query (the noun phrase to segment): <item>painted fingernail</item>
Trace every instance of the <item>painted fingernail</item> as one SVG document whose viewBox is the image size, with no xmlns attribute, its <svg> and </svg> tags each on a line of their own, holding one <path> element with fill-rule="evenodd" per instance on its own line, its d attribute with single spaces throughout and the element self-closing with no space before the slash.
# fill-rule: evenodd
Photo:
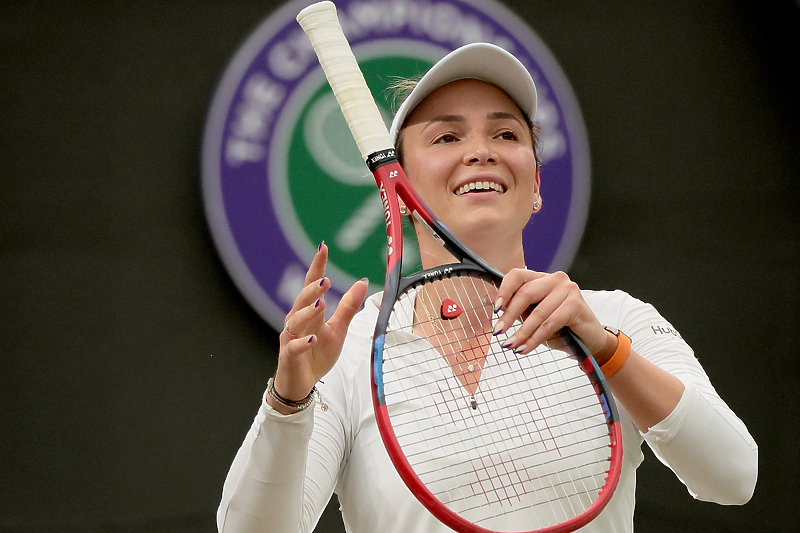
<svg viewBox="0 0 800 533">
<path fill-rule="evenodd" d="M 520 345 L 520 346 L 513 350 L 513 353 L 518 354 L 519 354 L 527 349 L 527 345 L 525 344 Z"/>
<path fill-rule="evenodd" d="M 308 340 L 307 342 L 310 343 L 312 343 L 315 339 L 316 338 L 315 335 L 311 335 Z"/>
<path fill-rule="evenodd" d="M 511 336 L 513 337 L 508 338 L 504 344 L 502 344 L 502 348 L 507 349 L 511 347 L 516 341 L 516 336 Z"/>
<path fill-rule="evenodd" d="M 495 314 L 499 312 L 502 307 L 503 303 L 503 299 L 502 297 L 498 297 L 494 305 L 494 309 L 493 309 Z"/>
<path fill-rule="evenodd" d="M 326 280 L 326 277 L 323 277 L 321 280 L 319 285 L 320 287 L 324 285 Z"/>
<path fill-rule="evenodd" d="M 493 329 L 493 335 L 498 335 L 504 331 L 505 326 L 503 322 L 499 321 L 495 324 L 495 325 Z"/>
<path fill-rule="evenodd" d="M 368 283 L 369 281 L 367 277 L 361 278 L 360 282 L 366 282 Z"/>
<path fill-rule="evenodd" d="M 317 299 L 315 303 L 315 308 L 318 308 L 321 302 L 321 299 Z"/>
<path fill-rule="evenodd" d="M 321 241 L 318 247 L 318 252 L 321 251 L 322 246 L 324 245 L 325 241 L 323 241 L 325 240 Z"/>
</svg>

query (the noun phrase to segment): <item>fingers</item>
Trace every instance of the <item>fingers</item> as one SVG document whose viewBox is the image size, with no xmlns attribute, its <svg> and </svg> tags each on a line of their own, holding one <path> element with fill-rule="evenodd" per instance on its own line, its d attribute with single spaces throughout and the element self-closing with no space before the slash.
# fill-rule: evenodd
<svg viewBox="0 0 800 533">
<path fill-rule="evenodd" d="M 305 285 L 296 298 L 292 308 L 285 319 L 283 331 L 279 334 L 280 350 L 274 384 L 275 390 L 287 399 L 304 398 L 315 384 L 320 379 L 332 368 L 339 356 L 349 324 L 363 302 L 368 289 L 367 279 L 358 281 L 342 297 L 331 319 L 326 324 L 325 319 L 326 302 L 324 296 L 331 285 L 330 280 L 324 276 L 328 249 L 323 243 L 312 261 L 305 278 Z M 267 398 L 273 407 L 280 409 Z"/>
<path fill-rule="evenodd" d="M 518 318 L 527 318 L 531 306 L 537 306 L 552 291 L 553 279 L 548 279 L 548 274 L 522 269 L 512 269 L 504 278 L 498 290 L 498 294 L 495 303 L 495 313 L 503 312 L 503 317 L 500 321 L 505 329 Z"/>
<path fill-rule="evenodd" d="M 316 253 L 306 274 L 305 279 L 305 284 L 306 286 L 319 280 L 324 277 L 328 256 L 328 248 L 324 241 L 319 244 L 317 253 Z"/>
<path fill-rule="evenodd" d="M 323 328 L 326 324 L 324 320 L 325 303 L 324 295 L 331 286 L 330 280 L 324 276 L 328 255 L 328 249 L 324 242 L 321 242 L 305 276 L 304 284 L 284 322 L 284 328 L 280 335 L 281 346 L 288 348 L 280 351 L 289 355 L 309 349 L 299 341 L 312 344 L 320 333 L 326 341 L 332 336 L 343 337 L 351 320 L 363 302 L 368 289 L 368 281 L 364 279 L 357 282 L 343 296 L 332 318 L 328 328 Z"/>
<path fill-rule="evenodd" d="M 554 336 L 556 332 L 569 322 L 569 309 L 563 307 L 570 293 L 569 282 L 555 275 L 546 276 L 539 273 L 533 273 L 527 276 L 527 280 L 513 280 L 518 286 L 508 302 L 503 309 L 503 313 L 496 324 L 495 331 L 508 329 L 518 318 L 522 323 L 507 342 L 505 346 L 520 353 L 527 353 Z"/>
<path fill-rule="evenodd" d="M 368 280 L 365 278 L 355 283 L 341 298 L 332 316 L 326 324 L 323 317 L 326 306 L 324 294 L 330 287 L 330 280 L 326 277 L 316 282 L 312 282 L 304 288 L 298 296 L 292 311 L 287 316 L 284 329 L 281 333 L 281 338 L 287 342 L 318 334 L 322 336 L 324 340 L 328 340 L 331 336 L 343 339 L 351 321 L 363 303 L 368 290 Z M 316 339 L 308 339 L 309 343 Z"/>
<path fill-rule="evenodd" d="M 307 349 L 309 344 L 315 341 L 314 333 L 324 321 L 324 313 L 325 309 L 324 294 L 330 287 L 330 281 L 324 276 L 328 253 L 327 247 L 323 242 L 319 246 L 317 251 L 306 274 L 303 288 L 295 299 L 292 309 L 288 313 L 284 322 L 284 328 L 279 337 L 281 345 L 281 353 L 290 357 Z"/>
<path fill-rule="evenodd" d="M 325 323 L 326 302 L 324 296 L 331 286 L 330 280 L 326 277 L 315 279 L 315 275 L 324 271 L 324 261 L 318 259 L 327 255 L 327 248 L 322 245 L 310 268 L 306 286 L 301 290 L 285 320 L 284 327 L 279 336 L 281 347 L 281 356 L 291 358 L 306 351 L 321 338 L 325 346 L 333 341 L 333 346 L 342 344 L 349 324 L 363 302 L 368 289 L 368 280 L 363 279 L 355 283 L 342 297 L 329 321 Z M 310 272 L 316 268 L 316 273 Z"/>
<path fill-rule="evenodd" d="M 324 276 L 328 255 L 328 247 L 322 242 L 319 246 L 317 251 L 306 274 L 303 288 L 295 299 L 292 309 L 289 312 L 284 323 L 285 327 L 283 332 L 289 331 L 292 337 L 299 337 L 305 335 L 305 330 L 297 325 L 290 325 L 296 315 L 300 310 L 312 305 L 319 306 L 318 301 L 330 287 L 330 281 Z"/>
<path fill-rule="evenodd" d="M 595 338 L 602 343 L 605 339 L 604 330 L 584 300 L 579 287 L 563 272 L 548 274 L 518 269 L 514 269 L 506 276 L 498 292 L 498 298 L 500 305 L 496 305 L 497 312 L 502 314 L 496 323 L 495 334 L 509 329 L 516 319 L 523 322 L 503 346 L 519 353 L 527 353 L 554 336 L 561 329 L 566 326 L 571 328 L 587 345 L 594 344 Z M 592 341 L 588 344 L 584 336 Z"/>
<path fill-rule="evenodd" d="M 298 309 L 286 320 L 284 328 L 280 335 L 282 345 L 299 339 L 311 342 L 313 341 L 306 337 L 312 337 L 323 321 L 324 317 L 325 302 L 320 293 L 320 297 L 310 304 L 304 307 Z M 296 345 L 299 343 L 292 343 Z"/>
</svg>

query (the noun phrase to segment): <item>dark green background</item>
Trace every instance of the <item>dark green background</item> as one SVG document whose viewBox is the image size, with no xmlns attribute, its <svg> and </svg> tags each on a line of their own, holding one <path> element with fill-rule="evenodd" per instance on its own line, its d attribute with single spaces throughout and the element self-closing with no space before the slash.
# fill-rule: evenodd
<svg viewBox="0 0 800 533">
<path fill-rule="evenodd" d="M 298 220 L 310 241 L 314 243 L 325 241 L 329 248 L 329 260 L 353 279 L 369 278 L 374 287 L 382 288 L 386 270 L 386 228 L 382 214 L 378 219 L 377 223 L 359 247 L 351 251 L 343 249 L 337 245 L 336 233 L 343 227 L 369 196 L 377 199 L 375 182 L 364 164 L 363 171 L 367 178 L 364 186 L 355 186 L 339 183 L 317 164 L 309 150 L 301 129 L 307 118 L 309 109 L 324 95 L 333 98 L 332 90 L 323 77 L 321 87 L 310 97 L 306 107 L 296 121 L 296 128 L 292 133 L 287 162 L 289 176 L 302 176 L 302 179 L 291 179 L 287 184 Z M 398 77 L 408 79 L 430 68 L 431 63 L 406 57 L 382 55 L 379 59 L 368 60 L 358 64 L 370 89 L 381 109 L 387 113 L 393 113 L 394 93 L 388 86 Z M 341 129 L 335 132 L 343 138 L 333 140 L 328 148 L 333 149 L 349 142 L 349 151 L 341 153 L 354 156 L 356 164 L 360 155 L 343 117 L 339 112 Z M 418 260 L 403 265 L 411 272 L 420 268 Z M 405 246 L 416 246 L 416 236 L 409 230 L 409 241 Z M 345 291 L 349 284 L 338 288 Z"/>
<path fill-rule="evenodd" d="M 220 263 L 206 228 L 199 190 L 199 144 L 207 105 L 221 71 L 244 38 L 275 8 L 276 3 L 227 0 L 100 2 L 4 2 L 0 7 L 0 463 L 0 532 L 211 532 L 225 473 L 252 419 L 276 357 L 277 335 L 245 303 Z M 585 236 L 570 274 L 585 288 L 620 288 L 656 305 L 690 342 L 722 395 L 745 421 L 760 445 L 760 478 L 753 501 L 745 507 L 724 507 L 693 501 L 679 482 L 649 454 L 640 474 L 636 531 L 795 531 L 798 513 L 798 341 L 800 326 L 798 179 L 800 175 L 797 89 L 799 10 L 795 1 L 508 1 L 552 49 L 573 85 L 585 117 L 592 149 L 592 203 Z"/>
</svg>

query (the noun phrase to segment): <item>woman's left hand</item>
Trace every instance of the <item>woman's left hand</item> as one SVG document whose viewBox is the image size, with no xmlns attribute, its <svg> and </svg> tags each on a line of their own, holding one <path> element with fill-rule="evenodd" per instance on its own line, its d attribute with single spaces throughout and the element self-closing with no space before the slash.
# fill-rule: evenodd
<svg viewBox="0 0 800 533">
<path fill-rule="evenodd" d="M 499 289 L 495 308 L 503 311 L 497 322 L 505 329 L 518 318 L 523 322 L 512 338 L 513 342 L 509 347 L 521 353 L 528 353 L 555 335 L 562 327 L 567 326 L 579 337 L 601 367 L 615 353 L 618 343 L 617 337 L 604 328 L 583 298 L 578 286 L 563 272 L 549 274 L 514 268 L 505 277 Z M 631 418 L 638 429 L 644 432 L 667 417 L 673 411 L 680 400 L 684 391 L 683 382 L 632 350 L 623 367 L 608 380 L 615 398 Z"/>
<path fill-rule="evenodd" d="M 565 272 L 545 273 L 516 268 L 508 272 L 500 286 L 494 310 L 503 312 L 495 328 L 495 333 L 499 333 L 500 328 L 505 331 L 518 317 L 523 323 L 509 340 L 513 342 L 508 347 L 522 353 L 527 353 L 554 336 L 563 326 L 568 326 L 583 342 L 590 353 L 596 354 L 608 347 L 609 343 L 615 343 L 616 338 L 603 327 L 583 298 L 579 287 Z M 536 307 L 527 312 L 532 305 Z"/>
</svg>

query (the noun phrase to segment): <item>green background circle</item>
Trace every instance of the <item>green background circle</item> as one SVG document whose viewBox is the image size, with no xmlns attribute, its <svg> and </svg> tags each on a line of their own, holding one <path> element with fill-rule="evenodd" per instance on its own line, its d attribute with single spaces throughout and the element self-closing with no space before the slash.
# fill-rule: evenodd
<svg viewBox="0 0 800 533">
<path fill-rule="evenodd" d="M 383 279 L 386 267 L 386 232 L 382 217 L 358 247 L 349 251 L 337 246 L 333 237 L 369 196 L 378 194 L 376 186 L 371 176 L 364 186 L 343 184 L 335 180 L 319 165 L 306 144 L 302 129 L 315 102 L 333 93 L 328 83 L 324 83 L 312 96 L 296 122 L 289 146 L 287 174 L 295 177 L 288 182 L 289 195 L 300 225 L 311 242 L 326 242 L 329 248 L 329 260 L 337 267 L 356 279 L 367 277 L 375 282 Z M 419 59 L 400 56 L 381 56 L 380 58 L 359 62 L 366 81 L 378 105 L 387 116 L 393 116 L 396 104 L 395 91 L 389 88 L 399 78 L 413 78 L 425 72 L 433 64 Z M 404 225 L 405 247 L 403 270 L 419 269 L 416 249 L 416 239 L 407 221 Z M 352 157 L 354 167 L 359 157 L 358 151 L 342 116 L 341 127 L 335 131 L 326 131 L 325 134 L 338 136 L 334 143 L 341 146 L 343 141 L 352 143 L 342 157 Z M 366 165 L 363 172 L 368 173 Z"/>
</svg>

